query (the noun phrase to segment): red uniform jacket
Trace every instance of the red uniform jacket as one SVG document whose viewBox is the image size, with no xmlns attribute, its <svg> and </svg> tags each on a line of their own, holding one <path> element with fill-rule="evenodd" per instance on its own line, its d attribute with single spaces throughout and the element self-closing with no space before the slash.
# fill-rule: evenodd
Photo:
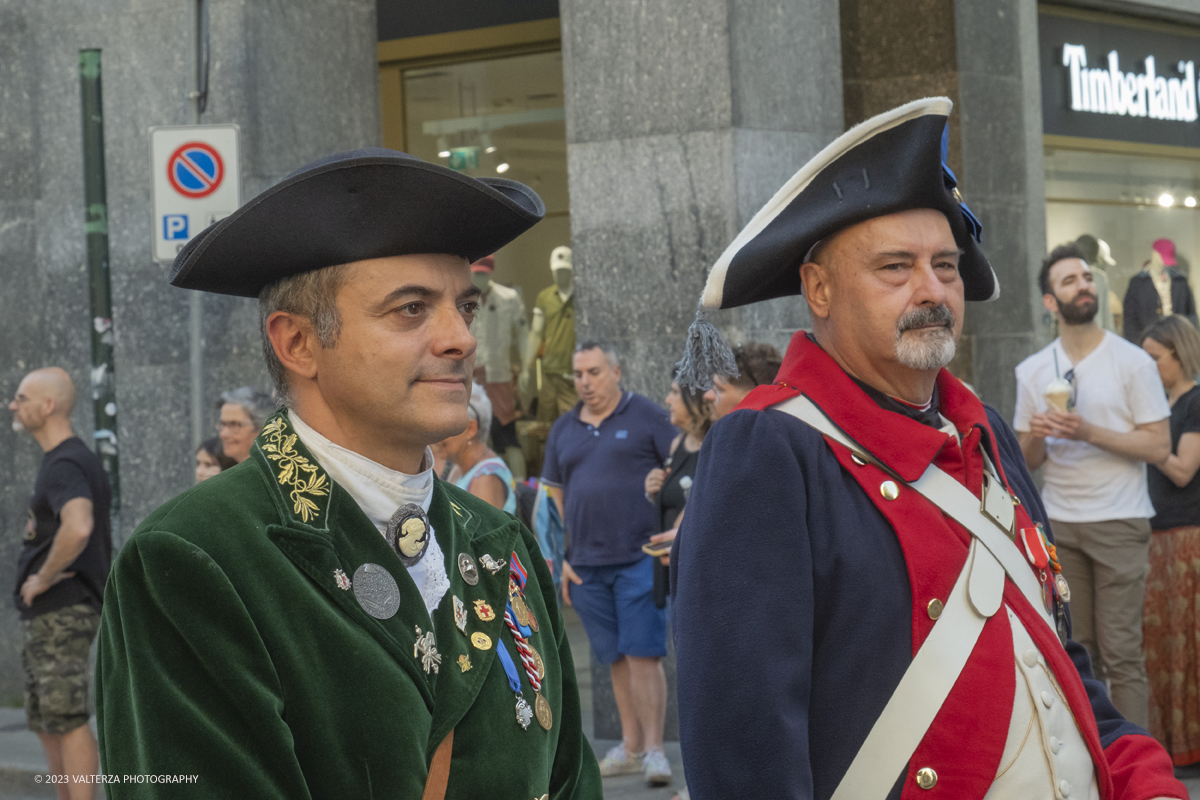
<svg viewBox="0 0 1200 800">
<path fill-rule="evenodd" d="M 954 423 L 963 441 L 877 405 L 803 331 L 793 339 L 775 385 L 760 387 L 711 431 L 703 447 L 685 521 L 674 554 L 676 583 L 675 625 L 681 734 L 688 783 L 695 800 L 738 797 L 829 798 L 934 623 L 926 610 L 931 599 L 946 599 L 966 560 L 971 535 L 916 492 L 902 485 L 897 499 L 885 500 L 879 485 L 892 477 L 876 466 L 855 464 L 848 451 L 786 413 L 766 409 L 803 392 L 852 438 L 907 481 L 916 480 L 932 462 L 979 495 L 984 467 L 980 446 L 986 447 L 1010 490 L 1019 498 L 1018 525 L 1046 520 L 1012 430 L 945 369 L 938 378 L 939 411 Z M 1013 641 L 1006 613 L 989 619 L 968 663 L 890 796 L 915 800 L 983 798 L 999 768 L 1014 699 Z M 1096 764 L 1102 798 L 1126 800 L 1187 796 L 1164 750 L 1143 731 L 1121 718 L 1092 674 L 1084 648 L 1071 642 L 1066 650 L 1010 581 L 1004 599 L 1028 630 L 1061 684 Z M 919 789 L 913 775 L 924 765 L 935 768 L 940 778 L 932 790 Z"/>
</svg>

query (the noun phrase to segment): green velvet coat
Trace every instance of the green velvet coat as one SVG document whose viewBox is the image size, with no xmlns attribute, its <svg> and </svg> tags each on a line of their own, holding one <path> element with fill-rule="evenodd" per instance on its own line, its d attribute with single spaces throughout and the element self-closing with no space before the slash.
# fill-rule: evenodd
<svg viewBox="0 0 1200 800">
<path fill-rule="evenodd" d="M 582 732 L 575 673 L 550 574 L 531 533 L 514 518 L 445 482 L 436 481 L 429 513 L 452 585 L 430 619 L 419 592 L 398 557 L 348 493 L 328 477 L 279 413 L 268 422 L 246 462 L 198 485 L 160 508 L 140 525 L 115 562 L 105 595 L 96 678 L 96 699 L 102 772 L 108 775 L 199 775 L 196 784 L 107 784 L 109 798 L 186 797 L 237 798 L 399 798 L 421 799 L 430 761 L 439 743 L 454 729 L 447 798 L 602 798 L 597 760 Z M 549 732 L 535 720 L 524 730 L 494 642 L 502 638 L 521 669 L 512 635 L 503 624 L 509 567 L 493 575 L 480 562 L 484 553 L 507 562 L 514 550 L 529 573 L 525 598 L 541 629 L 530 638 L 546 664 L 542 693 L 554 712 Z M 352 590 L 339 588 L 335 570 L 351 577 L 364 562 L 382 565 L 394 576 L 401 592 L 399 612 L 380 621 L 362 610 Z M 434 631 L 441 666 L 427 674 L 415 649 L 418 632 Z M 452 595 L 468 607 L 468 633 L 486 633 L 491 647 L 478 650 L 455 625 Z M 456 564 L 464 551 L 477 560 L 479 585 L 467 585 Z M 485 623 L 473 609 L 477 598 L 489 603 L 497 615 Z M 532 707 L 535 696 L 522 669 L 522 693 Z"/>
</svg>

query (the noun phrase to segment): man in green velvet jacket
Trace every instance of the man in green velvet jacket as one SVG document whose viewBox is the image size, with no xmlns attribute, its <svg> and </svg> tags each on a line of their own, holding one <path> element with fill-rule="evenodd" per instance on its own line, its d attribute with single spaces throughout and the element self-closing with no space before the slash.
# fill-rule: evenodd
<svg viewBox="0 0 1200 800">
<path fill-rule="evenodd" d="M 143 522 L 117 559 L 106 592 L 97 666 L 97 706 L 101 759 L 109 797 L 318 798 L 601 798 L 596 760 L 582 732 L 574 669 L 550 575 L 533 536 L 515 518 L 433 477 L 428 445 L 464 429 L 475 343 L 468 330 L 477 303 L 468 265 L 537 222 L 544 210 L 535 193 L 512 181 L 477 181 L 390 151 L 344 153 L 307 166 L 192 241 L 177 260 L 172 282 L 187 288 L 259 296 L 267 364 L 287 407 L 269 420 L 246 461 L 167 503 Z"/>
</svg>

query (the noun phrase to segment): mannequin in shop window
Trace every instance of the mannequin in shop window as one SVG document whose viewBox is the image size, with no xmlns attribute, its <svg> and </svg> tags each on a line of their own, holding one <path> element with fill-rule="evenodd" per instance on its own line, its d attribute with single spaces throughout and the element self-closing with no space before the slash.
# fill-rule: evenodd
<svg viewBox="0 0 1200 800">
<path fill-rule="evenodd" d="M 1115 326 L 1113 308 L 1120 309 L 1120 300 L 1111 289 L 1107 270 L 1115 265 L 1110 253 L 1107 243 L 1090 234 L 1083 234 L 1075 241 L 1085 255 L 1093 276 L 1097 296 L 1098 310 L 1095 319 L 1100 326 L 1115 333 L 1119 332 Z"/>
<path fill-rule="evenodd" d="M 482 431 L 483 441 L 490 435 L 495 450 L 519 481 L 525 477 L 525 459 L 519 444 L 516 429 L 516 394 L 513 384 L 517 374 L 514 367 L 523 363 L 523 348 L 526 335 L 525 304 L 517 291 L 494 281 L 495 257 L 490 255 L 471 265 L 472 281 L 482 292 L 478 311 L 471 329 L 477 341 L 474 381 L 483 385 L 492 407 L 490 431 Z"/>
<path fill-rule="evenodd" d="M 1123 336 L 1131 342 L 1139 343 L 1146 329 L 1162 318 L 1175 314 L 1183 315 L 1196 326 L 1197 318 L 1194 296 L 1186 277 L 1176 269 L 1175 245 L 1172 240 L 1163 238 L 1153 242 L 1151 257 L 1144 265 L 1142 270 L 1131 278 L 1124 300 Z"/>
<path fill-rule="evenodd" d="M 572 359 L 575 346 L 575 317 L 573 297 L 573 270 L 571 248 L 561 245 L 552 251 L 550 263 L 554 284 L 541 291 L 536 300 L 520 383 L 523 400 L 530 399 L 536 394 L 538 399 L 537 420 L 543 422 L 553 422 L 558 416 L 574 407 L 578 400 L 574 385 Z"/>
</svg>

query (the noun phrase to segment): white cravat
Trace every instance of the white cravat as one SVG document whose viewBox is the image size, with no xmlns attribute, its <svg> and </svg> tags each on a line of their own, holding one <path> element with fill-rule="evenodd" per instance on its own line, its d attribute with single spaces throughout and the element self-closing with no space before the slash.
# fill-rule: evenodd
<svg viewBox="0 0 1200 800">
<path fill-rule="evenodd" d="M 406 503 L 416 504 L 428 513 L 434 484 L 432 451 L 427 447 L 422 463 L 423 470 L 414 475 L 393 470 L 332 442 L 305 423 L 293 410 L 288 410 L 288 417 L 301 440 L 334 481 L 347 491 L 382 535 L 396 509 Z M 431 524 L 429 546 L 424 557 L 407 571 L 422 595 L 428 611 L 431 615 L 450 586 L 444 563 L 444 556 Z"/>
</svg>

